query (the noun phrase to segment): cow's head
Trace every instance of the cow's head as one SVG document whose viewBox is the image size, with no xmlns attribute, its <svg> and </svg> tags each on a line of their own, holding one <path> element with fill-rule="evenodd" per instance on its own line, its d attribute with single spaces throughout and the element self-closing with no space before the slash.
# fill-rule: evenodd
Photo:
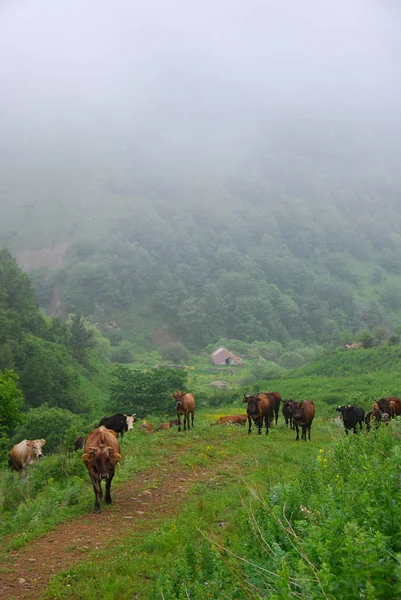
<svg viewBox="0 0 401 600">
<path fill-rule="evenodd" d="M 47 442 L 43 439 L 35 439 L 37 440 L 28 441 L 27 444 L 32 450 L 35 455 L 39 458 L 43 457 L 42 456 L 42 447 Z"/>
<path fill-rule="evenodd" d="M 286 408 L 288 413 L 291 414 L 294 412 L 294 408 L 296 407 L 297 403 L 296 401 L 290 399 L 284 401 L 285 405 Z"/>
<path fill-rule="evenodd" d="M 300 422 L 304 420 L 305 416 L 304 405 L 302 401 L 301 402 L 297 402 L 293 401 L 292 408 L 293 420 Z"/>
<path fill-rule="evenodd" d="M 389 407 L 390 409 L 390 399 L 388 398 L 381 398 L 381 399 L 376 402 L 378 403 L 375 403 L 381 412 L 385 412 L 389 413 L 390 412 Z"/>
<path fill-rule="evenodd" d="M 170 398 L 175 398 L 177 400 L 181 399 L 184 394 L 184 392 L 178 391 L 174 391 L 170 396 Z"/>
<path fill-rule="evenodd" d="M 343 405 L 337 407 L 336 412 L 341 412 L 342 416 L 343 415 L 352 410 L 354 407 L 350 405 Z"/>
<path fill-rule="evenodd" d="M 110 446 L 100 446 L 98 447 L 89 447 L 88 452 L 84 453 L 82 457 L 88 469 L 93 470 L 96 475 L 99 479 L 108 479 L 113 471 L 115 466 L 122 456 Z"/>
<path fill-rule="evenodd" d="M 253 397 L 250 395 L 246 395 L 248 394 L 244 395 L 242 402 L 244 403 L 248 403 L 249 398 Z"/>
<path fill-rule="evenodd" d="M 248 396 L 247 403 L 248 404 L 247 408 L 247 412 L 250 417 L 259 415 L 260 411 L 260 405 L 261 399 L 257 397 L 259 396 L 254 395 L 256 396 Z"/>
<path fill-rule="evenodd" d="M 126 415 L 126 419 L 127 429 L 128 431 L 133 429 L 133 424 L 136 420 L 136 413 L 135 413 L 131 415 Z"/>
</svg>

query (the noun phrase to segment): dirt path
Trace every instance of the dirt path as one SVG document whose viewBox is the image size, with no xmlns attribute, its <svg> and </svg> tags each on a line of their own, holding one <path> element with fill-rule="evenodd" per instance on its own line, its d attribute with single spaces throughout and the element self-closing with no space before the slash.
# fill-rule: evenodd
<svg viewBox="0 0 401 600">
<path fill-rule="evenodd" d="M 10 599 L 39 600 L 44 592 L 51 577 L 82 560 L 90 560 L 91 555 L 104 548 L 114 539 L 121 539 L 127 529 L 150 532 L 158 526 L 160 518 L 167 519 L 175 515 L 180 498 L 185 494 L 192 483 L 205 479 L 210 472 L 204 469 L 198 469 L 187 473 L 175 458 L 171 458 L 164 466 L 140 473 L 131 481 L 122 485 L 112 493 L 113 505 L 107 508 L 102 504 L 102 512 L 99 516 L 91 513 L 58 525 L 54 530 L 17 551 L 11 551 L 8 555 L 9 564 L 3 565 L 5 571 L 0 573 L 0 599 Z"/>
</svg>

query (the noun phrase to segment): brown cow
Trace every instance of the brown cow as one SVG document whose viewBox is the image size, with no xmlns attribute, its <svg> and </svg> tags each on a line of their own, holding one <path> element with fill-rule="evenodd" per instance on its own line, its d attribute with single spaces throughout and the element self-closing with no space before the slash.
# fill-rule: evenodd
<svg viewBox="0 0 401 600">
<path fill-rule="evenodd" d="M 162 423 L 157 427 L 156 431 L 160 431 L 169 429 L 170 428 L 170 424 L 168 423 Z"/>
<path fill-rule="evenodd" d="M 309 435 L 309 441 L 311 438 L 310 432 L 312 423 L 315 415 L 315 407 L 312 401 L 305 400 L 300 402 L 294 403 L 295 405 L 293 409 L 293 422 L 295 426 L 297 434 L 296 441 L 300 440 L 299 439 L 299 426 L 303 427 L 302 428 L 302 439 L 306 440 L 306 431 Z"/>
<path fill-rule="evenodd" d="M 37 439 L 35 440 L 24 440 L 14 446 L 9 454 L 9 467 L 17 471 L 20 477 L 23 475 L 27 466 L 34 465 L 38 463 L 42 455 L 42 447 L 47 442 L 43 439 Z"/>
<path fill-rule="evenodd" d="M 181 431 L 181 422 L 180 418 L 183 414 L 184 430 L 185 431 L 188 424 L 188 430 L 190 430 L 190 414 L 191 418 L 192 428 L 193 428 L 195 405 L 195 401 L 193 393 L 187 393 L 179 391 L 175 391 L 170 397 L 175 398 L 176 400 L 176 412 L 178 420 L 178 431 Z"/>
<path fill-rule="evenodd" d="M 283 403 L 282 409 L 282 413 L 285 419 L 286 426 L 290 425 L 290 429 L 295 429 L 295 425 L 293 423 L 293 412 L 294 406 L 296 402 L 292 400 L 285 400 L 287 401 L 282 401 Z"/>
<path fill-rule="evenodd" d="M 275 424 L 277 425 L 278 420 L 281 397 L 279 393 L 277 392 L 270 391 L 268 392 L 264 392 L 270 399 L 272 406 L 275 418 Z"/>
<path fill-rule="evenodd" d="M 274 415 L 274 410 L 273 408 L 274 404 L 268 394 L 264 393 L 253 395 L 245 395 L 242 402 L 247 403 L 247 414 L 249 427 L 248 428 L 248 434 L 251 434 L 252 430 L 252 419 L 258 427 L 258 434 L 261 434 L 263 420 L 265 420 L 266 432 L 266 436 L 268 433 L 269 423 L 272 423 Z"/>
<path fill-rule="evenodd" d="M 223 424 L 245 425 L 245 424 L 247 420 L 247 415 L 241 414 L 242 415 L 237 415 L 225 416 L 219 417 L 218 421 L 214 423 L 211 423 L 211 425 L 225 425 Z"/>
<path fill-rule="evenodd" d="M 94 511 L 97 515 L 101 512 L 100 503 L 102 496 L 102 491 L 101 484 L 102 480 L 106 480 L 106 485 L 105 502 L 110 505 L 112 502 L 110 490 L 115 471 L 115 467 L 121 457 L 120 452 L 120 447 L 118 442 L 117 433 L 102 426 L 89 433 L 86 441 L 82 458 L 88 470 L 89 475 L 92 482 L 95 495 L 95 504 Z"/>
<path fill-rule="evenodd" d="M 144 421 L 138 426 L 138 430 L 140 431 L 144 431 L 148 433 L 152 433 L 154 429 L 154 426 L 150 423 L 146 421 Z"/>
<path fill-rule="evenodd" d="M 373 404 L 373 408 L 379 410 L 383 413 L 387 413 L 390 419 L 396 416 L 401 414 L 401 402 L 399 398 L 395 396 L 392 397 L 382 398 Z"/>
</svg>

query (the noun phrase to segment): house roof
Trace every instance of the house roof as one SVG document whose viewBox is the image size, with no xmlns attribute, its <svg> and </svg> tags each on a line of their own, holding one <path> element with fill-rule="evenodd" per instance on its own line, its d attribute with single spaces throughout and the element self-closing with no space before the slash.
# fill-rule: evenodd
<svg viewBox="0 0 401 600">
<path fill-rule="evenodd" d="M 211 359 L 214 364 L 219 364 L 223 362 L 229 358 L 230 358 L 234 361 L 239 364 L 242 364 L 242 359 L 237 356 L 226 349 L 222 347 L 220 347 L 212 353 L 211 352 L 210 357 Z"/>
</svg>

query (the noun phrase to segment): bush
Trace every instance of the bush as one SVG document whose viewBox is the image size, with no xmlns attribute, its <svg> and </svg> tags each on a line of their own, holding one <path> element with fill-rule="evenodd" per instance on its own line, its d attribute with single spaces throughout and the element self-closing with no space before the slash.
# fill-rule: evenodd
<svg viewBox="0 0 401 600">
<path fill-rule="evenodd" d="M 183 344 L 179 343 L 172 343 L 160 349 L 161 356 L 164 360 L 173 362 L 175 364 L 188 364 L 191 359 L 191 355 L 189 351 Z"/>
<path fill-rule="evenodd" d="M 238 391 L 221 389 L 214 390 L 209 398 L 209 405 L 213 407 L 227 406 L 232 404 L 238 402 L 240 395 Z"/>
<path fill-rule="evenodd" d="M 279 379 L 285 375 L 286 369 L 280 366 L 273 362 L 267 361 L 263 361 L 259 364 L 255 364 L 252 368 L 250 372 L 250 381 L 259 380 L 268 380 Z"/>
<path fill-rule="evenodd" d="M 304 358 L 300 353 L 294 352 L 285 352 L 280 359 L 280 366 L 286 369 L 292 369 L 301 367 L 305 362 Z"/>
<path fill-rule="evenodd" d="M 128 340 L 123 340 L 119 345 L 111 348 L 110 353 L 110 358 L 111 362 L 125 364 L 134 362 L 134 354 L 132 349 L 132 345 Z"/>
<path fill-rule="evenodd" d="M 46 439 L 46 444 L 43 449 L 44 454 L 48 454 L 60 449 L 72 447 L 73 442 L 78 435 L 82 435 L 85 429 L 83 418 L 74 414 L 68 410 L 49 406 L 45 404 L 40 407 L 32 409 L 27 413 L 25 422 L 17 429 L 13 439 L 14 444 L 19 442 L 24 439 Z"/>
</svg>

